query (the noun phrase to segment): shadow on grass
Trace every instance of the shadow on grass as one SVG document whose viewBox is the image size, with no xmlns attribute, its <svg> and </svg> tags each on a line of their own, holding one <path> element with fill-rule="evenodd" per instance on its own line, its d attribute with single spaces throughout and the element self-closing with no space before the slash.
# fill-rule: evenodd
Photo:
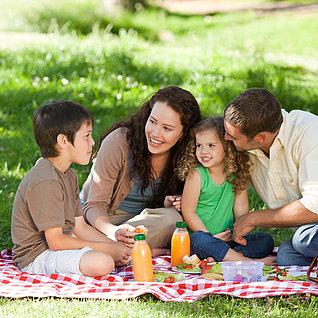
<svg viewBox="0 0 318 318">
<path fill-rule="evenodd" d="M 0 122 L 3 132 L 0 137 L 2 154 L 0 158 L 11 163 L 19 160 L 23 167 L 28 166 L 34 162 L 39 153 L 33 140 L 31 119 L 33 111 L 39 106 L 53 99 L 69 99 L 77 101 L 89 107 L 94 113 L 96 120 L 95 129 L 98 133 L 95 138 L 106 128 L 118 120 L 127 117 L 139 107 L 148 95 L 156 91 L 158 87 L 172 84 L 183 86 L 189 82 L 190 72 L 164 69 L 159 65 L 140 65 L 131 57 L 125 53 L 111 54 L 103 51 L 96 62 L 92 56 L 74 55 L 70 54 L 61 58 L 56 54 L 52 54 L 51 60 L 46 64 L 47 54 L 36 52 L 33 57 L 28 59 L 24 64 L 18 62 L 21 55 L 8 54 L 1 53 L 1 62 L 3 70 L 15 66 L 14 78 L 6 82 L 0 89 L 0 98 L 4 106 L 0 118 Z M 276 65 L 261 62 L 257 65 L 231 73 L 225 76 L 214 71 L 203 73 L 200 79 L 190 81 L 193 93 L 201 96 L 202 109 L 206 115 L 217 114 L 222 114 L 225 106 L 242 91 L 251 87 L 262 87 L 272 91 L 285 109 L 303 109 L 318 114 L 317 103 L 318 91 L 309 86 L 305 85 L 302 77 L 305 71 L 298 67 L 283 67 Z M 69 81 L 69 85 L 63 86 L 62 79 Z M 18 90 L 16 84 L 16 78 L 20 78 Z M 143 85 L 147 87 L 146 91 L 141 90 Z M 50 78 L 48 82 L 42 80 L 46 77 Z M 32 60 L 39 62 L 32 64 Z"/>
<path fill-rule="evenodd" d="M 189 71 L 177 72 L 172 68 L 164 69 L 162 65 L 148 65 L 135 61 L 133 57 L 127 53 L 123 52 L 109 52 L 109 49 L 104 49 L 99 52 L 97 57 L 95 51 L 90 51 L 85 55 L 78 53 L 68 53 L 55 49 L 53 54 L 45 52 L 42 53 L 27 49 L 15 55 L 11 53 L 0 52 L 1 64 L 3 68 L 8 68 L 13 66 L 25 76 L 37 77 L 41 78 L 48 77 L 51 79 L 78 79 L 81 77 L 87 78 L 88 77 L 92 80 L 107 80 L 107 76 L 116 75 L 128 76 L 136 81 L 149 86 L 163 86 L 173 82 L 177 86 L 182 83 Z"/>
<path fill-rule="evenodd" d="M 223 114 L 223 110 L 229 103 L 232 100 L 245 90 L 254 87 L 259 87 L 267 89 L 273 93 L 279 100 L 283 108 L 289 111 L 295 109 L 299 109 L 311 112 L 318 115 L 318 107 L 317 103 L 318 95 L 318 90 L 315 84 L 315 74 L 311 74 L 307 71 L 300 67 L 288 67 L 262 62 L 255 66 L 251 66 L 243 70 L 232 72 L 226 76 L 222 74 L 214 74 L 214 79 L 211 80 L 203 76 L 201 81 L 195 82 L 199 88 L 199 94 L 204 94 L 203 99 L 203 104 L 207 106 L 204 110 L 206 114 Z M 304 81 L 304 74 L 312 76 L 313 80 Z"/>
</svg>

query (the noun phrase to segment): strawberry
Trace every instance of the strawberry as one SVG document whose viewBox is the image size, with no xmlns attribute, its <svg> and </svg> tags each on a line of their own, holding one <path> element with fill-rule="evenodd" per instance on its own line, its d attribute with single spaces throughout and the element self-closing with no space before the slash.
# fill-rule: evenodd
<svg viewBox="0 0 318 318">
<path fill-rule="evenodd" d="M 204 259 L 200 262 L 199 266 L 202 270 L 207 264 L 208 263 L 206 259 Z"/>
</svg>

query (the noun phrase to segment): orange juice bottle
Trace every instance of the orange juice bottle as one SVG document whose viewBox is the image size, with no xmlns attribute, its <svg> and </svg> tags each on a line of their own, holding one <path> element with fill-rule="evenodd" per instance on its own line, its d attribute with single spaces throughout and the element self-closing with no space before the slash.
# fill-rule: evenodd
<svg viewBox="0 0 318 318">
<path fill-rule="evenodd" d="M 176 229 L 174 233 L 173 234 L 171 242 L 171 265 L 174 266 L 182 264 L 183 262 L 182 258 L 186 255 L 190 255 L 190 238 L 189 234 L 187 230 L 187 224 L 184 222 L 177 222 L 176 225 Z"/>
<path fill-rule="evenodd" d="M 146 282 L 153 282 L 154 279 L 152 263 L 152 256 L 150 248 L 146 241 L 145 234 L 137 234 L 133 237 L 135 242 L 132 251 L 132 259 L 134 278 L 135 281 Z"/>
</svg>

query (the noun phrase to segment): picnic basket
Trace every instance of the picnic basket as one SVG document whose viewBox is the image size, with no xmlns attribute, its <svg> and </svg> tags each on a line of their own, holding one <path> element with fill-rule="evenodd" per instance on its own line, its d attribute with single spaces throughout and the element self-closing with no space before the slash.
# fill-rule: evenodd
<svg viewBox="0 0 318 318">
<path fill-rule="evenodd" d="M 318 256 L 316 256 L 311 263 L 307 271 L 307 278 L 312 281 L 318 283 Z M 315 273 L 317 274 L 313 277 L 312 274 Z"/>
</svg>

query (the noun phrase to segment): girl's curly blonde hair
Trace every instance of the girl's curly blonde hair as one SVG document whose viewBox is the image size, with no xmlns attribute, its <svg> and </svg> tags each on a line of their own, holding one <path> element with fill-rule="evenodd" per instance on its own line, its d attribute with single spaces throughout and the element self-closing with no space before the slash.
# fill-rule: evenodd
<svg viewBox="0 0 318 318">
<path fill-rule="evenodd" d="M 180 160 L 176 168 L 179 179 L 184 181 L 187 177 L 199 163 L 196 157 L 196 149 L 195 134 L 207 130 L 215 131 L 219 137 L 224 149 L 224 171 L 226 175 L 226 179 L 233 185 L 233 191 L 237 193 L 247 189 L 250 179 L 250 163 L 249 158 L 246 152 L 240 151 L 237 150 L 232 141 L 225 140 L 225 131 L 223 117 L 208 117 L 199 122 L 192 130 L 191 138 L 186 147 L 185 155 Z"/>
</svg>

